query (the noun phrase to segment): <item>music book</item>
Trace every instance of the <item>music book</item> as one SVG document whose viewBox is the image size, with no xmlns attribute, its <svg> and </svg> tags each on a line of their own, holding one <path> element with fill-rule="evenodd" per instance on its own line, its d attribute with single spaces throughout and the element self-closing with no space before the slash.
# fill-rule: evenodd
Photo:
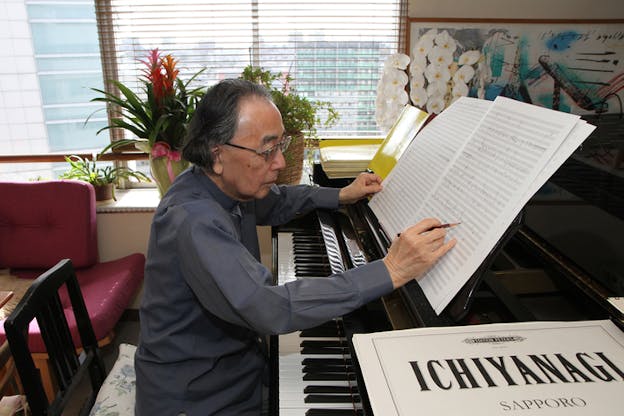
<svg viewBox="0 0 624 416">
<path fill-rule="evenodd" d="M 485 259 L 525 204 L 588 136 L 595 128 L 576 115 L 552 110 L 498 96 L 494 101 L 462 97 L 433 119 L 412 138 L 403 136 L 408 144 L 383 182 L 383 190 L 371 198 L 369 205 L 390 241 L 400 232 L 426 217 L 435 217 L 446 223 L 461 222 L 459 226 L 448 229 L 448 235 L 458 239 L 457 245 L 448 253 L 418 282 L 431 305 L 439 315 Z"/>
<path fill-rule="evenodd" d="M 371 407 L 375 415 L 398 416 L 419 414 L 430 415 L 588 415 L 614 416 L 624 413 L 624 333 L 609 320 L 597 321 L 555 322 L 536 322 L 476 325 L 456 327 L 423 328 L 353 335 L 353 343 L 365 381 Z"/>
<path fill-rule="evenodd" d="M 381 139 L 325 139 L 320 141 L 319 146 L 319 152 L 320 162 L 328 178 L 336 179 L 343 178 L 352 178 L 356 176 L 361 172 L 365 171 L 378 150 L 382 141 Z"/>
</svg>

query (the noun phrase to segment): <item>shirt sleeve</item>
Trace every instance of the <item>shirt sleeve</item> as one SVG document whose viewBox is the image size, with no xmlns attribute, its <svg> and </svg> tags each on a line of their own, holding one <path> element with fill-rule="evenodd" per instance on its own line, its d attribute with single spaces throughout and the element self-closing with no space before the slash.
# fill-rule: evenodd
<svg viewBox="0 0 624 416">
<path fill-rule="evenodd" d="M 230 323 L 248 328 L 263 334 L 285 333 L 314 326 L 333 318 L 347 313 L 391 291 L 392 285 L 387 269 L 381 260 L 342 273 L 319 279 L 305 279 L 278 286 L 271 285 L 271 272 L 254 258 L 236 238 L 233 227 L 226 221 L 191 215 L 183 222 L 178 234 L 178 252 L 181 269 L 186 281 L 204 308 L 214 315 Z"/>
<path fill-rule="evenodd" d="M 306 214 L 314 209 L 322 208 L 327 209 L 337 209 L 339 206 L 339 188 L 332 188 L 303 185 L 277 186 L 274 185 L 268 195 L 264 198 L 255 202 L 256 221 L 258 225 L 277 225 L 286 223 L 295 217 Z"/>
</svg>

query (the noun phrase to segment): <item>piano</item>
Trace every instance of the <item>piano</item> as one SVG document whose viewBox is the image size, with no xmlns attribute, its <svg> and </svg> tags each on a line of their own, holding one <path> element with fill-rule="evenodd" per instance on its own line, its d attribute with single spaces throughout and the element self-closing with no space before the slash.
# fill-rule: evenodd
<svg viewBox="0 0 624 416">
<path fill-rule="evenodd" d="M 422 327 L 547 320 L 611 319 L 624 330 L 624 313 L 611 301 L 624 295 L 624 170 L 624 120 L 618 115 L 604 115 L 589 121 L 599 127 L 524 208 L 486 260 L 440 316 L 434 312 L 417 284 L 413 282 L 345 316 L 339 317 L 316 328 L 291 334 L 271 337 L 270 346 L 271 368 L 270 409 L 271 415 L 372 415 L 366 392 L 366 381 L 362 377 L 350 340 L 353 333 L 360 333 Z M 292 279 L 321 278 L 384 256 L 390 244 L 364 200 L 356 204 L 334 212 L 320 210 L 272 230 L 273 268 L 276 284 L 282 284 Z M 323 186 L 345 186 L 349 180 L 328 179 L 320 165 L 313 165 L 312 181 Z"/>
</svg>

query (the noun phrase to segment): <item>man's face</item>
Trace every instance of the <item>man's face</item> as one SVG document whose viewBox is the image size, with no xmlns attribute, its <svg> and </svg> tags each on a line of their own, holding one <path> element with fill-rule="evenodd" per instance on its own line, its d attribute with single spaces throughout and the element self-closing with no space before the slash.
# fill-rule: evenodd
<svg viewBox="0 0 624 416">
<path fill-rule="evenodd" d="M 220 145 L 215 148 L 215 163 L 213 167 L 215 174 L 210 176 L 223 192 L 234 199 L 242 201 L 262 198 L 267 195 L 271 187 L 277 179 L 278 174 L 286 165 L 283 154 L 279 151 L 267 160 L 263 156 L 251 151 L 235 147 L 240 146 L 262 152 L 283 140 L 284 130 L 281 116 L 274 104 L 263 98 L 253 96 L 244 99 L 240 102 L 238 126 L 234 136 L 230 141 L 231 145 Z"/>
</svg>

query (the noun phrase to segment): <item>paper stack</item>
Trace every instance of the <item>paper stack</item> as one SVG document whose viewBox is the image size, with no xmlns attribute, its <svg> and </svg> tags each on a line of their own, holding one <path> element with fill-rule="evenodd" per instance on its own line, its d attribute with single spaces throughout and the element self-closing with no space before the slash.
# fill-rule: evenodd
<svg viewBox="0 0 624 416">
<path fill-rule="evenodd" d="M 319 145 L 320 149 L 320 158 L 323 169 L 329 178 L 353 178 L 359 173 L 365 171 L 368 165 L 378 149 L 382 141 L 381 139 L 338 139 L 334 140 L 322 140 Z"/>
</svg>

